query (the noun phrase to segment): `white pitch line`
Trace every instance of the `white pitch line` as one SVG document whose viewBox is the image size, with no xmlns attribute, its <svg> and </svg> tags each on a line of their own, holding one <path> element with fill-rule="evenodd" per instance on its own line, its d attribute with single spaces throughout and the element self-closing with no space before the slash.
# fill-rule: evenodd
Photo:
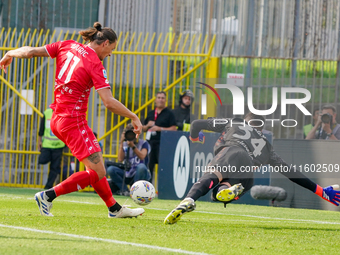
<svg viewBox="0 0 340 255">
<path fill-rule="evenodd" d="M 210 255 L 206 253 L 195 252 L 178 249 L 169 248 L 158 246 L 144 244 L 129 242 L 110 239 L 107 239 L 94 237 L 79 235 L 51 231 L 35 229 L 30 228 L 22 227 L 7 225 L 0 224 L 0 227 L 28 231 L 39 233 L 70 237 L 80 239 L 84 239 L 112 243 L 124 245 L 128 245 L 145 248 L 157 250 L 167 251 L 172 252 L 184 254 L 201 255 Z"/>
</svg>

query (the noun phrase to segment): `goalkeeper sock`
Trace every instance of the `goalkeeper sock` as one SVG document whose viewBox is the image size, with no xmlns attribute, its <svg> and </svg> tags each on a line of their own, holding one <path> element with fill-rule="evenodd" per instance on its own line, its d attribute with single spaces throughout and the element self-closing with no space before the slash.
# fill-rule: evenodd
<svg viewBox="0 0 340 255">
<path fill-rule="evenodd" d="M 191 198 L 195 201 L 202 196 L 206 195 L 209 191 L 211 189 L 219 183 L 219 179 L 218 178 L 215 174 L 211 173 L 207 173 L 194 184 L 190 190 L 187 196 L 185 197 L 190 198 Z"/>
<path fill-rule="evenodd" d="M 106 178 L 107 177 L 103 177 L 102 179 L 94 184 L 91 185 L 106 204 L 106 206 L 110 208 L 112 206 L 116 203 L 116 201 L 113 197 L 110 187 Z"/>
</svg>

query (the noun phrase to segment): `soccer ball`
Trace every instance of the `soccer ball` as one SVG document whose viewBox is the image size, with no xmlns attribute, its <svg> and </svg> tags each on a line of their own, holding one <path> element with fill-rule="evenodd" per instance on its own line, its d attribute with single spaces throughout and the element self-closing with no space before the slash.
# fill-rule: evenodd
<svg viewBox="0 0 340 255">
<path fill-rule="evenodd" d="M 146 205 L 150 203 L 155 197 L 155 189 L 153 185 L 149 182 L 144 180 L 142 180 L 135 182 L 131 187 L 130 192 L 130 196 L 135 203 L 139 205 Z"/>
</svg>

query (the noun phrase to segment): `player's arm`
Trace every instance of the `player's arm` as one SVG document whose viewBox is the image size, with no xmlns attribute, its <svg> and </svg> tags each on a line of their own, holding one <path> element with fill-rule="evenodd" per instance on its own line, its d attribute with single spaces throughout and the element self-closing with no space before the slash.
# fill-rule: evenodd
<svg viewBox="0 0 340 255">
<path fill-rule="evenodd" d="M 285 166 L 288 171 L 281 171 L 280 173 L 285 176 L 293 182 L 311 191 L 327 201 L 337 206 L 339 206 L 340 198 L 340 191 L 333 190 L 333 186 L 329 186 L 325 188 L 323 188 L 317 184 L 315 183 L 293 167 L 288 165 L 280 156 L 276 154 L 274 150 L 271 151 L 271 152 L 269 164 L 273 166 Z"/>
<path fill-rule="evenodd" d="M 223 132 L 227 124 L 229 123 L 227 119 L 219 119 L 209 118 L 211 119 L 201 120 L 196 120 L 191 123 L 190 132 L 190 136 L 194 138 L 197 138 L 200 131 L 202 130 L 206 130 L 220 133 Z"/>
<path fill-rule="evenodd" d="M 196 120 L 191 123 L 190 130 L 190 140 L 193 142 L 202 143 L 202 145 L 205 141 L 205 137 L 201 130 L 205 130 L 222 133 L 229 122 L 229 121 L 230 120 L 226 119 L 208 118 L 210 119 L 202 120 Z"/>
<path fill-rule="evenodd" d="M 11 63 L 14 57 L 15 58 L 23 58 L 42 57 L 47 57 L 49 56 L 45 48 L 43 47 L 33 47 L 25 46 L 17 49 L 8 51 L 3 57 L 0 61 L 0 69 L 4 69 L 5 73 L 7 73 L 6 69 Z"/>
<path fill-rule="evenodd" d="M 36 47 L 24 46 L 17 49 L 9 51 L 5 54 L 5 56 L 8 55 L 9 57 L 22 58 L 42 57 L 47 57 L 49 56 L 45 48 L 46 47 Z"/>
<path fill-rule="evenodd" d="M 296 169 L 290 166 L 272 149 L 271 152 L 270 159 L 268 163 L 272 166 L 282 166 L 285 168 L 284 170 L 288 169 L 288 171 L 281 171 L 280 173 L 285 176 L 293 182 L 296 183 L 301 186 L 314 192 L 316 189 L 317 184 L 312 181 L 299 171 L 296 171 Z"/>
<path fill-rule="evenodd" d="M 119 115 L 125 117 L 130 118 L 134 127 L 134 132 L 138 135 L 141 133 L 142 129 L 142 125 L 139 119 L 136 114 L 135 114 L 128 109 L 120 102 L 113 97 L 110 89 L 99 89 L 101 90 L 97 90 L 97 91 L 103 102 L 106 108 L 111 111 L 111 112 Z"/>
</svg>

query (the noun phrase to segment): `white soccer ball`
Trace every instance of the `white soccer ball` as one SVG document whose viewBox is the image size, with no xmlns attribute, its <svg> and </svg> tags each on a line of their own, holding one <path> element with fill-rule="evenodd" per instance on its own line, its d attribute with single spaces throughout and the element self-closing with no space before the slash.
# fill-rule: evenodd
<svg viewBox="0 0 340 255">
<path fill-rule="evenodd" d="M 136 182 L 131 186 L 130 191 L 130 196 L 135 203 L 139 205 L 146 205 L 150 203 L 155 197 L 155 189 L 153 185 L 149 182 L 144 180 L 141 180 Z"/>
</svg>

